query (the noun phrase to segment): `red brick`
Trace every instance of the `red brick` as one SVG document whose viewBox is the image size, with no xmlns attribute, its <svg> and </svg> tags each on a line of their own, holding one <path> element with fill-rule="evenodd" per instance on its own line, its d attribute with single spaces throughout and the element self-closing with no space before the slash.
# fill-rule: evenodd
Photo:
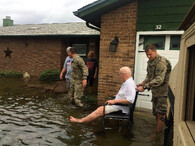
<svg viewBox="0 0 195 146">
<path fill-rule="evenodd" d="M 118 75 L 119 69 L 124 66 L 128 66 L 133 67 L 134 65 L 135 48 L 136 30 L 137 3 L 135 2 L 134 2 L 127 5 L 112 11 L 108 12 L 108 13 L 103 15 L 101 19 L 101 32 L 100 41 L 99 64 L 99 72 L 98 103 L 100 103 L 106 99 L 109 95 L 113 95 L 116 94 L 119 89 L 121 85 L 120 79 Z M 110 52 L 109 49 L 110 42 L 114 39 L 115 36 L 118 36 L 119 40 L 118 49 L 117 47 L 117 52 Z M 133 68 L 131 68 L 132 70 L 133 72 Z"/>
</svg>

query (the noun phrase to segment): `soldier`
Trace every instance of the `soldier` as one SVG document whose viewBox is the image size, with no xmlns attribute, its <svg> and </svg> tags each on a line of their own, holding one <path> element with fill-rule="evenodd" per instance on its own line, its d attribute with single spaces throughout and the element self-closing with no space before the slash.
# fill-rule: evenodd
<svg viewBox="0 0 195 146">
<path fill-rule="evenodd" d="M 163 131 L 164 126 L 164 122 L 160 120 L 161 116 L 163 119 L 166 114 L 167 106 L 168 86 L 169 76 L 170 78 L 171 66 L 170 61 L 168 60 L 164 57 L 157 54 L 156 46 L 151 44 L 146 46 L 145 51 L 146 55 L 148 58 L 149 59 L 147 69 L 147 74 L 145 79 L 142 83 L 138 84 L 138 91 L 143 92 L 145 89 L 152 90 L 152 97 L 153 109 L 153 113 L 156 117 L 156 122 L 155 133 L 156 134 L 151 137 L 155 137 L 156 136 Z"/>
<path fill-rule="evenodd" d="M 84 87 L 86 87 L 87 83 L 88 69 L 85 64 L 83 60 L 80 56 L 78 56 L 76 52 L 76 48 L 72 47 L 71 47 L 69 51 L 70 51 L 69 56 L 74 59 L 73 60 L 71 64 L 71 72 L 70 89 L 70 100 L 76 104 L 77 106 L 82 107 L 83 107 L 83 105 L 81 101 L 82 95 L 83 97 Z"/>
</svg>

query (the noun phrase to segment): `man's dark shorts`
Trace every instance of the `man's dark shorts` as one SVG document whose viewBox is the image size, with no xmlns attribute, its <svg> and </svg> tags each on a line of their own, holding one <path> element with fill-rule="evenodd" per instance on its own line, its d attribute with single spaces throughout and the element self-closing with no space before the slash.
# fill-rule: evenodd
<svg viewBox="0 0 195 146">
<path fill-rule="evenodd" d="M 167 109 L 167 96 L 154 97 L 153 95 L 152 99 L 153 107 L 153 115 L 155 115 L 156 117 L 157 114 L 166 115 Z"/>
</svg>

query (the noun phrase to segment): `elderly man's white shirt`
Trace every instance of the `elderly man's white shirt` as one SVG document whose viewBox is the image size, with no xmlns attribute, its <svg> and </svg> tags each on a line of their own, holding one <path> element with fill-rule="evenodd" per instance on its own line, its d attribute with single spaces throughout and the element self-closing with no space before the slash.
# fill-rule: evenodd
<svg viewBox="0 0 195 146">
<path fill-rule="evenodd" d="M 134 103 L 136 92 L 136 85 L 132 77 L 130 78 L 123 83 L 115 99 L 117 100 L 118 99 L 127 99 L 130 103 Z M 112 105 L 121 110 L 122 110 L 123 113 L 127 113 L 129 112 L 129 108 L 126 106 Z"/>
</svg>

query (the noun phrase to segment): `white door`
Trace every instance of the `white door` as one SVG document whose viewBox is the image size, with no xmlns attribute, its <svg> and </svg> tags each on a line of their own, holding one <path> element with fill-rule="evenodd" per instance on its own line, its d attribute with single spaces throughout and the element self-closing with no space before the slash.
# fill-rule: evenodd
<svg viewBox="0 0 195 146">
<path fill-rule="evenodd" d="M 143 42 L 145 40 L 139 38 L 138 40 L 139 42 L 137 46 L 135 66 L 135 72 L 134 77 L 136 84 L 140 83 L 145 79 L 146 75 L 147 71 L 146 73 L 147 63 L 148 59 L 145 54 Z M 164 56 L 171 62 L 172 66 L 172 68 L 177 64 L 179 57 L 179 50 L 170 50 L 170 35 L 165 35 L 165 46 L 164 50 L 157 50 L 157 53 L 160 55 Z M 148 109 L 152 109 L 152 105 L 151 100 L 152 96 L 151 91 L 145 90 L 146 91 L 142 92 L 139 93 L 136 105 L 136 107 L 146 108 Z"/>
</svg>

